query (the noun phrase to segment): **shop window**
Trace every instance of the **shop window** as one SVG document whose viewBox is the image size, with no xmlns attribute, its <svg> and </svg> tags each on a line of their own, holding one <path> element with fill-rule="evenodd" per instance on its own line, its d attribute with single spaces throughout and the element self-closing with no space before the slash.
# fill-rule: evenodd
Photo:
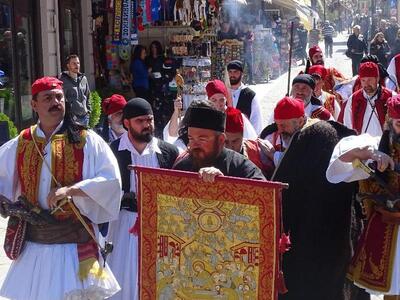
<svg viewBox="0 0 400 300">
<path fill-rule="evenodd" d="M 60 36 L 62 60 L 62 65 L 64 65 L 64 61 L 67 56 L 71 54 L 79 54 L 81 61 L 81 66 L 83 66 L 82 62 L 83 58 L 81 54 L 81 32 L 80 9 L 80 1 L 72 0 L 60 0 L 59 4 L 60 6 Z"/>
<path fill-rule="evenodd" d="M 0 112 L 6 114 L 12 121 L 16 122 L 16 109 L 14 93 L 13 71 L 12 42 L 11 17 L 11 9 L 10 5 L 4 4 L 0 4 Z"/>
<path fill-rule="evenodd" d="M 19 78 L 18 82 L 19 86 L 19 91 L 21 102 L 21 118 L 23 122 L 32 119 L 32 111 L 30 103 L 31 97 L 31 85 L 33 81 L 32 74 L 32 68 L 34 61 L 32 42 L 32 19 L 28 16 L 19 16 L 16 20 L 16 28 L 17 30 L 16 45 L 17 43 L 16 52 L 17 50 L 16 57 L 19 63 L 18 66 L 19 70 L 18 74 Z"/>
</svg>

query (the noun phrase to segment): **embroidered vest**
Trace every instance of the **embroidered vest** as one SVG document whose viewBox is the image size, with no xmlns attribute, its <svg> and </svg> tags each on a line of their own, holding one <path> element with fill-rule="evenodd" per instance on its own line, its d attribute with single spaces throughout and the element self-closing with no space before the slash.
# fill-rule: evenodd
<svg viewBox="0 0 400 300">
<path fill-rule="evenodd" d="M 348 272 L 348 277 L 352 280 L 375 291 L 384 292 L 388 292 L 391 286 L 392 280 L 392 274 L 396 266 L 394 260 L 397 251 L 399 250 L 396 245 L 398 235 L 399 225 L 385 221 L 382 212 L 377 209 L 372 200 L 367 198 L 364 202 L 364 205 L 367 209 L 367 216 L 368 222 L 357 244 L 354 255 L 351 261 Z M 388 131 L 385 131 L 381 139 L 379 150 L 385 152 L 391 156 L 397 165 L 400 161 L 400 144 L 393 145 L 389 141 Z M 368 194 L 385 195 L 386 191 L 378 185 L 376 181 L 369 179 L 359 181 L 359 193 L 366 195 Z M 391 190 L 397 192 L 400 187 L 400 181 L 397 173 L 393 172 L 389 172 L 386 180 Z M 389 148 L 386 150 L 382 148 Z"/>
<path fill-rule="evenodd" d="M 353 94 L 352 99 L 352 116 L 351 116 L 353 124 L 353 129 L 357 131 L 358 135 L 362 133 L 363 122 L 368 100 L 363 96 L 363 90 L 359 90 Z M 379 98 L 375 102 L 375 109 L 378 115 L 378 119 L 383 129 L 383 126 L 385 121 L 386 111 L 387 111 L 386 102 L 392 95 L 391 91 L 383 87 L 381 89 L 381 94 Z"/>
<path fill-rule="evenodd" d="M 256 95 L 254 91 L 247 87 L 243 89 L 242 89 L 239 96 L 238 101 L 236 108 L 240 110 L 249 120 L 252 112 L 251 107 L 253 99 L 255 96 Z"/>
<path fill-rule="evenodd" d="M 333 116 L 335 113 L 335 96 L 326 92 L 323 92 L 323 96 L 325 99 L 325 101 L 323 101 L 323 105 Z"/>
<path fill-rule="evenodd" d="M 21 185 L 21 192 L 33 205 L 40 206 L 38 200 L 38 193 L 40 181 L 40 175 L 43 167 L 43 161 L 35 147 L 32 137 L 32 132 L 39 149 L 43 152 L 46 145 L 46 139 L 36 136 L 36 125 L 24 130 L 20 133 L 17 149 L 17 170 L 19 181 Z M 86 131 L 82 131 L 82 138 L 80 143 L 76 144 L 69 143 L 66 134 L 57 134 L 53 135 L 50 142 L 51 144 L 51 170 L 53 174 L 62 186 L 68 186 L 73 184 L 82 180 L 82 171 L 84 155 L 83 148 L 86 142 Z M 58 220 L 65 220 L 75 216 L 67 205 L 63 212 L 58 210 L 54 215 Z M 56 186 L 55 182 L 52 180 L 51 188 Z"/>
</svg>

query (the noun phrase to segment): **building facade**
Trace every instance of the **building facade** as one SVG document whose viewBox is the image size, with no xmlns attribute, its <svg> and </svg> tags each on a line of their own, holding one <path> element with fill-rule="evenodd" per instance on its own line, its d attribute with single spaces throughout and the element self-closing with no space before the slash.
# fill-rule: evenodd
<svg viewBox="0 0 400 300">
<path fill-rule="evenodd" d="M 30 107 L 31 95 L 31 83 L 40 76 L 56 76 L 63 70 L 65 57 L 70 54 L 78 54 L 81 58 L 81 68 L 88 78 L 90 83 L 94 88 L 94 78 L 92 32 L 92 1 L 70 0 L 0 0 L 0 113 L 5 113 L 16 125 L 20 129 L 34 123 L 34 115 Z"/>
</svg>

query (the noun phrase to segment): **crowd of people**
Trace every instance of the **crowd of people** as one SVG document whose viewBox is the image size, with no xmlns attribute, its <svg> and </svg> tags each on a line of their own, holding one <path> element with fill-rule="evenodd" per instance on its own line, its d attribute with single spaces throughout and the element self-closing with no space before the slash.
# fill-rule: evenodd
<svg viewBox="0 0 400 300">
<path fill-rule="evenodd" d="M 400 221 L 398 166 L 400 159 L 400 104 L 399 87 L 400 55 L 385 57 L 387 64 L 382 63 L 381 48 L 374 46 L 375 55 L 366 55 L 359 27 L 355 25 L 349 48 L 353 61 L 354 78 L 348 79 L 336 68 L 325 66 L 325 57 L 332 54 L 331 46 L 332 30 L 327 26 L 325 31 L 326 53 L 318 46 L 312 46 L 306 55 L 311 65 L 292 80 L 291 93 L 277 102 L 271 119 L 264 128 L 259 96 L 242 82 L 245 62 L 234 60 L 226 65 L 230 87 L 218 79 L 210 80 L 206 86 L 207 100 L 195 100 L 183 111 L 181 98 L 177 98 L 160 137 L 155 136 L 155 126 L 159 117 L 155 97 L 159 96 L 162 76 L 166 62 L 161 56 L 161 44 L 152 43 L 148 57 L 145 48 L 136 46 L 131 67 L 135 75 L 132 83 L 136 96 L 128 101 L 117 93 L 101 101 L 106 118 L 99 135 L 86 127 L 91 108 L 88 102 L 86 78 L 79 71 L 79 58 L 71 55 L 67 60 L 68 71 L 62 74 L 61 80 L 51 77 L 38 78 L 32 85 L 32 109 L 38 114 L 38 123 L 22 131 L 20 135 L 0 147 L 0 214 L 9 218 L 5 244 L 6 255 L 14 260 L 0 290 L 0 295 L 10 299 L 139 299 L 138 263 L 140 254 L 138 250 L 138 223 L 137 180 L 129 165 L 197 172 L 202 180 L 212 183 L 218 175 L 289 183 L 282 196 L 282 213 L 284 232 L 290 234 L 291 249 L 283 255 L 282 269 L 288 291 L 278 297 L 283 300 L 316 299 L 368 299 L 373 294 L 384 294 L 386 300 L 400 298 L 400 241 L 398 228 Z M 204 287 L 211 292 L 223 293 L 220 282 L 213 282 Z M 377 32 L 374 43 L 385 41 L 385 32 Z M 112 253 L 104 241 L 111 241 L 114 246 Z"/>
</svg>

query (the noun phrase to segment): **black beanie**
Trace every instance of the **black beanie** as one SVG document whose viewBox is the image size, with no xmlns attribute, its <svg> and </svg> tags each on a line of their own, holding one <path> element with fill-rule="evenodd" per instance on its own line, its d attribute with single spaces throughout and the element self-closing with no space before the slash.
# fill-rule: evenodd
<svg viewBox="0 0 400 300">
<path fill-rule="evenodd" d="M 311 75 L 307 74 L 300 74 L 294 78 L 292 82 L 292 86 L 297 83 L 301 83 L 309 85 L 313 90 L 315 87 L 315 81 Z"/>
<path fill-rule="evenodd" d="M 234 61 L 229 62 L 227 66 L 227 68 L 228 72 L 230 70 L 238 70 L 242 72 L 243 72 L 243 63 L 241 61 L 237 60 L 232 60 Z"/>
<path fill-rule="evenodd" d="M 153 111 L 151 106 L 148 101 L 142 98 L 134 98 L 130 100 L 129 100 L 123 109 L 123 119 L 129 119 L 134 118 L 140 116 L 153 115 Z"/>
</svg>

